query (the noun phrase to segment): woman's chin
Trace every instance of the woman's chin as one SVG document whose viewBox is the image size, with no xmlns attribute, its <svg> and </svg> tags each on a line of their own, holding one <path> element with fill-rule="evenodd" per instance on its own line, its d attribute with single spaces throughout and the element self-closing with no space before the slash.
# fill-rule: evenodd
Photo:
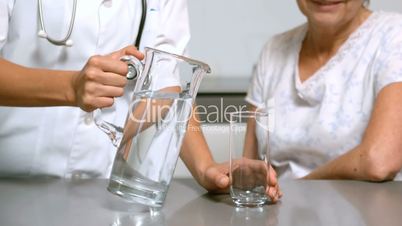
<svg viewBox="0 0 402 226">
<path fill-rule="evenodd" d="M 341 15 L 325 13 L 317 13 L 308 20 L 315 26 L 327 28 L 336 27 L 342 22 L 342 17 Z"/>
</svg>

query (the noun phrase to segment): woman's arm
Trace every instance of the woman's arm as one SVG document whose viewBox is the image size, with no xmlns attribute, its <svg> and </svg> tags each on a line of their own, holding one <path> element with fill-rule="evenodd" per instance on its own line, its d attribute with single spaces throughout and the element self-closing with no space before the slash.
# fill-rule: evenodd
<svg viewBox="0 0 402 226">
<path fill-rule="evenodd" d="M 184 137 L 180 154 L 181 158 L 195 179 L 206 189 L 211 191 L 215 190 L 226 189 L 229 185 L 229 179 L 227 176 L 228 172 L 228 165 L 225 167 L 224 165 L 218 166 L 215 162 L 210 151 L 204 136 L 202 132 L 196 110 L 194 107 L 191 116 L 189 120 L 187 130 Z M 212 167 L 209 171 L 207 169 L 215 165 L 218 167 Z"/>
<path fill-rule="evenodd" d="M 372 181 L 379 181 L 392 180 L 402 167 L 402 83 L 395 83 L 385 87 L 378 95 L 372 115 L 360 145 L 341 156 L 316 169 L 304 178 L 307 179 L 352 179 Z"/>
<path fill-rule="evenodd" d="M 79 72 L 67 71 L 56 71 L 41 69 L 34 69 L 26 68 L 0 58 L 0 105 L 11 106 L 58 106 L 62 105 L 71 106 L 75 106 L 74 93 L 72 85 L 72 78 Z"/>
<path fill-rule="evenodd" d="M 123 95 L 124 87 L 127 82 L 125 76 L 127 73 L 127 65 L 118 59 L 125 55 L 133 55 L 140 59 L 143 59 L 143 54 L 139 52 L 132 45 L 110 54 L 105 56 L 94 56 L 89 59 L 84 67 L 81 71 L 66 71 L 42 69 L 34 69 L 21 66 L 0 58 L 0 105 L 9 106 L 21 106 L 25 107 L 34 106 L 78 106 L 86 111 L 91 111 L 97 108 L 111 106 L 113 103 L 113 98 Z"/>
</svg>

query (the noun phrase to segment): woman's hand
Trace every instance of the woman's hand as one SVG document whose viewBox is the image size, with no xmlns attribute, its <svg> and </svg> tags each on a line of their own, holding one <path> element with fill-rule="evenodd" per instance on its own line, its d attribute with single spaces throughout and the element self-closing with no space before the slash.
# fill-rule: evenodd
<svg viewBox="0 0 402 226">
<path fill-rule="evenodd" d="M 128 71 L 127 64 L 121 61 L 120 58 L 125 55 L 132 55 L 139 59 L 143 59 L 144 55 L 133 46 L 128 46 L 120 50 L 104 56 L 94 56 L 90 57 L 83 69 L 74 76 L 72 80 L 72 85 L 74 92 L 74 98 L 76 106 L 78 106 L 83 110 L 89 112 L 98 108 L 109 107 L 113 105 L 114 101 L 114 97 L 121 97 L 124 93 L 124 87 L 127 82 L 126 75 Z"/>
<path fill-rule="evenodd" d="M 227 193 L 230 185 L 229 174 L 229 162 L 219 164 L 215 163 L 206 168 L 202 178 L 199 179 L 202 181 L 199 181 L 202 186 L 209 191 L 215 193 Z M 281 198 L 283 194 L 280 189 L 279 186 L 276 173 L 272 166 L 268 166 L 270 167 L 266 182 L 267 182 L 266 194 L 271 198 L 272 202 L 277 202 Z"/>
</svg>

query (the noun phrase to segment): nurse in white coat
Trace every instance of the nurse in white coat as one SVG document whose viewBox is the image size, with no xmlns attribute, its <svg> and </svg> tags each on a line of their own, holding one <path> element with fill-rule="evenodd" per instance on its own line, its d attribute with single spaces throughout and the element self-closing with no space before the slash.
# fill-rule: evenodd
<svg viewBox="0 0 402 226">
<path fill-rule="evenodd" d="M 141 54 L 129 48 L 108 56 L 102 56 L 133 44 L 137 36 L 141 15 L 141 1 L 90 0 L 78 1 L 73 30 L 70 38 L 74 41 L 71 47 L 55 45 L 37 35 L 39 23 L 36 0 L 0 0 L 0 40 L 1 58 L 24 68 L 51 69 L 57 77 L 72 71 L 81 71 L 81 76 L 74 81 L 81 84 L 101 71 L 115 76 L 125 74 L 124 64 L 118 61 L 119 56 L 127 53 L 142 58 Z M 0 107 L 0 175 L 15 176 L 30 176 L 43 175 L 63 177 L 109 177 L 115 150 L 103 133 L 96 127 L 90 114 L 80 109 L 71 107 L 35 108 L 20 108 Z M 150 0 L 148 4 L 148 10 L 140 48 L 150 46 L 179 54 L 183 54 L 190 37 L 186 1 Z M 63 37 L 69 26 L 73 4 L 71 0 L 59 1 L 43 0 L 42 4 L 44 24 L 49 35 L 55 38 Z M 105 118 L 119 125 L 123 125 L 129 93 L 131 86 L 116 78 L 104 82 L 111 86 L 106 91 L 110 97 L 122 95 L 119 89 L 111 90 L 115 86 L 120 87 L 127 85 L 123 98 L 117 98 L 112 108 L 105 113 Z M 80 105 L 86 110 L 111 104 L 112 98 L 105 97 L 98 106 Z M 87 94 L 83 84 L 78 94 Z M 117 68 L 111 68 L 115 63 Z M 107 63 L 112 59 L 113 63 Z"/>
</svg>

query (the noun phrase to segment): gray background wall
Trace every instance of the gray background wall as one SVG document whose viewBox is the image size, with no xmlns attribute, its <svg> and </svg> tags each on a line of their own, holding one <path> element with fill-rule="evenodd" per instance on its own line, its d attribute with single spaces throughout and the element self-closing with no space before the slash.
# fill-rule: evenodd
<svg viewBox="0 0 402 226">
<path fill-rule="evenodd" d="M 189 0 L 190 21 L 192 29 L 192 40 L 189 47 L 190 54 L 194 57 L 208 63 L 212 68 L 214 77 L 218 76 L 221 77 L 229 76 L 242 77 L 249 77 L 252 66 L 257 60 L 260 50 L 268 38 L 275 34 L 289 29 L 306 21 L 297 8 L 296 0 Z M 402 0 L 371 0 L 371 4 L 370 8 L 374 10 L 396 11 L 402 13 Z"/>
</svg>

